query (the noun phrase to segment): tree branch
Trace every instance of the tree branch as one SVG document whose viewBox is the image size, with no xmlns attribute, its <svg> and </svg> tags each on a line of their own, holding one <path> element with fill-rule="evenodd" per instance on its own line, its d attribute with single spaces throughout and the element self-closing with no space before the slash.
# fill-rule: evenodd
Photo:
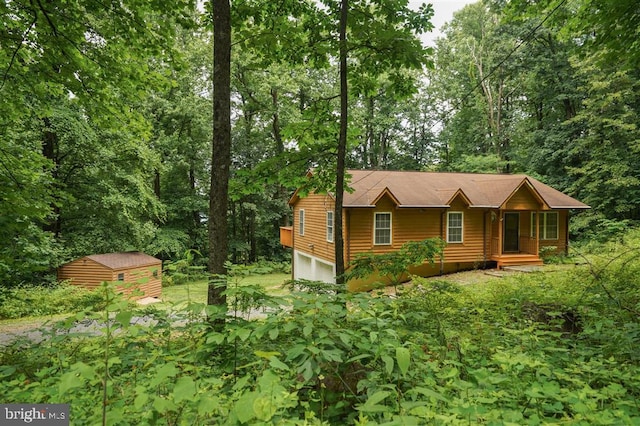
<svg viewBox="0 0 640 426">
<path fill-rule="evenodd" d="M 0 92 L 5 85 L 8 78 L 9 72 L 10 72 L 17 57 L 18 52 L 23 45 L 29 33 L 30 33 L 37 21 L 37 16 L 34 11 L 33 20 L 27 29 L 24 33 L 21 39 L 13 53 L 9 64 L 3 75 L 2 82 L 0 85 Z"/>
</svg>

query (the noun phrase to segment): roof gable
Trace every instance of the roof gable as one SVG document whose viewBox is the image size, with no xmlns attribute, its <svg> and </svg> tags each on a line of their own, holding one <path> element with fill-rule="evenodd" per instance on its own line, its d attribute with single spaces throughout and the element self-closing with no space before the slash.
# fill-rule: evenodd
<svg viewBox="0 0 640 426">
<path fill-rule="evenodd" d="M 589 207 L 579 201 L 536 180 L 525 175 L 454 173 L 391 171 L 349 170 L 348 173 L 352 176 L 349 186 L 353 191 L 344 193 L 344 207 L 372 207 L 385 193 L 390 194 L 399 207 L 448 208 L 455 197 L 460 197 L 472 208 L 502 208 L 520 188 L 526 187 L 543 208 L 560 209 L 584 209 Z"/>
<path fill-rule="evenodd" d="M 511 208 L 518 209 L 518 207 L 522 207 L 526 204 L 529 204 L 523 199 L 527 196 L 532 197 L 539 206 L 536 207 L 546 209 L 550 208 L 543 198 L 529 180 L 526 176 L 522 181 L 503 202 L 500 207 L 503 208 Z M 522 194 L 523 189 L 527 194 Z"/>
<path fill-rule="evenodd" d="M 469 206 L 471 205 L 471 202 L 462 189 L 458 189 L 450 198 L 447 203 L 449 206 L 453 203 L 456 198 L 460 198 L 463 202 Z"/>
</svg>

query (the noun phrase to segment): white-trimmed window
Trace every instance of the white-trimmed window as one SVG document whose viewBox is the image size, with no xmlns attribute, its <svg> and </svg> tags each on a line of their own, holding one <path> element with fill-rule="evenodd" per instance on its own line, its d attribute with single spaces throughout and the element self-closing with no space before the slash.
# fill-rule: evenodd
<svg viewBox="0 0 640 426">
<path fill-rule="evenodd" d="M 299 234 L 300 236 L 304 236 L 305 220 L 305 210 L 301 209 L 299 212 L 299 221 L 298 225 Z"/>
<path fill-rule="evenodd" d="M 447 212 L 447 243 L 463 243 L 463 212 Z"/>
<path fill-rule="evenodd" d="M 383 213 L 375 213 L 374 218 L 374 245 L 391 245 L 392 241 L 391 234 L 392 227 L 391 216 L 391 212 L 387 212 Z"/>
<path fill-rule="evenodd" d="M 558 212 L 540 212 L 540 235 L 542 240 L 558 240 L 558 225 L 559 219 Z M 532 238 L 535 238 L 537 234 L 536 231 L 537 227 L 536 220 L 536 212 L 531 212 L 531 234 Z"/>
<path fill-rule="evenodd" d="M 327 211 L 326 214 L 326 238 L 328 242 L 333 242 L 334 240 L 334 212 L 332 211 Z"/>
</svg>

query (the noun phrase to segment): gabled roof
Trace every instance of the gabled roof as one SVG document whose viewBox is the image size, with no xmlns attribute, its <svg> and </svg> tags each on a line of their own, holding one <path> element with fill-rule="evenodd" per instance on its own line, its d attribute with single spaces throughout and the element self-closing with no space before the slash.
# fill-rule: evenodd
<svg viewBox="0 0 640 426">
<path fill-rule="evenodd" d="M 153 265 L 161 263 L 161 260 L 149 255 L 139 252 L 119 252 L 117 253 L 98 254 L 86 256 L 85 259 L 90 259 L 106 267 L 114 270 L 123 269 Z"/>
<path fill-rule="evenodd" d="M 398 207 L 447 208 L 456 196 L 461 196 L 473 208 L 501 208 L 523 184 L 530 189 L 534 197 L 549 209 L 587 209 L 589 206 L 526 175 L 454 173 L 395 171 L 349 170 L 350 180 L 348 184 L 354 192 L 344 192 L 343 207 L 374 207 L 375 203 L 386 193 L 391 195 Z"/>
</svg>

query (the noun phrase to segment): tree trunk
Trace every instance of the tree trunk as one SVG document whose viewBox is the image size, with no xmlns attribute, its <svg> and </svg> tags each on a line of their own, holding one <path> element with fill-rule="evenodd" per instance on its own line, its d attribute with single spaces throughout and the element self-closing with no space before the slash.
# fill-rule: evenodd
<svg viewBox="0 0 640 426">
<path fill-rule="evenodd" d="M 191 232 L 192 238 L 195 239 L 195 236 L 198 235 L 199 229 L 201 225 L 200 220 L 200 213 L 198 209 L 193 209 L 191 213 L 193 224 L 193 232 Z M 190 195 L 194 197 L 197 195 L 196 185 L 195 170 L 195 165 L 191 162 L 189 171 L 189 175 Z"/>
<path fill-rule="evenodd" d="M 345 168 L 347 135 L 348 117 L 348 98 L 347 75 L 347 48 L 346 35 L 348 11 L 348 0 L 342 0 L 339 27 L 339 60 L 340 82 L 340 126 L 337 155 L 336 186 L 335 200 L 334 223 L 334 229 L 336 276 L 336 282 L 339 286 L 344 284 L 344 274 L 345 270 L 344 253 L 343 226 L 343 201 Z M 339 291 L 343 290 L 341 287 Z"/>
<path fill-rule="evenodd" d="M 53 131 L 51 120 L 48 118 L 43 118 L 44 130 L 42 150 L 43 156 L 52 162 L 53 166 L 51 173 L 52 180 L 55 187 L 58 187 L 58 175 L 60 164 L 59 151 L 59 142 L 57 134 Z M 60 234 L 62 226 L 60 216 L 60 208 L 58 203 L 54 201 L 51 204 L 51 209 L 52 215 L 44 226 L 44 231 L 51 232 L 57 240 Z M 58 195 L 56 190 L 55 199 Z"/>
<path fill-rule="evenodd" d="M 226 271 L 225 264 L 228 254 L 227 219 L 228 201 L 228 186 L 231 150 L 230 89 L 231 31 L 230 0 L 212 0 L 213 4 L 214 40 L 213 101 L 213 134 L 209 212 L 208 225 L 209 253 L 208 268 L 214 279 L 209 282 L 207 304 L 212 305 L 219 305 L 226 313 L 226 297 L 223 293 L 226 289 Z M 217 321 L 217 324 L 224 323 L 224 317 Z"/>
</svg>

